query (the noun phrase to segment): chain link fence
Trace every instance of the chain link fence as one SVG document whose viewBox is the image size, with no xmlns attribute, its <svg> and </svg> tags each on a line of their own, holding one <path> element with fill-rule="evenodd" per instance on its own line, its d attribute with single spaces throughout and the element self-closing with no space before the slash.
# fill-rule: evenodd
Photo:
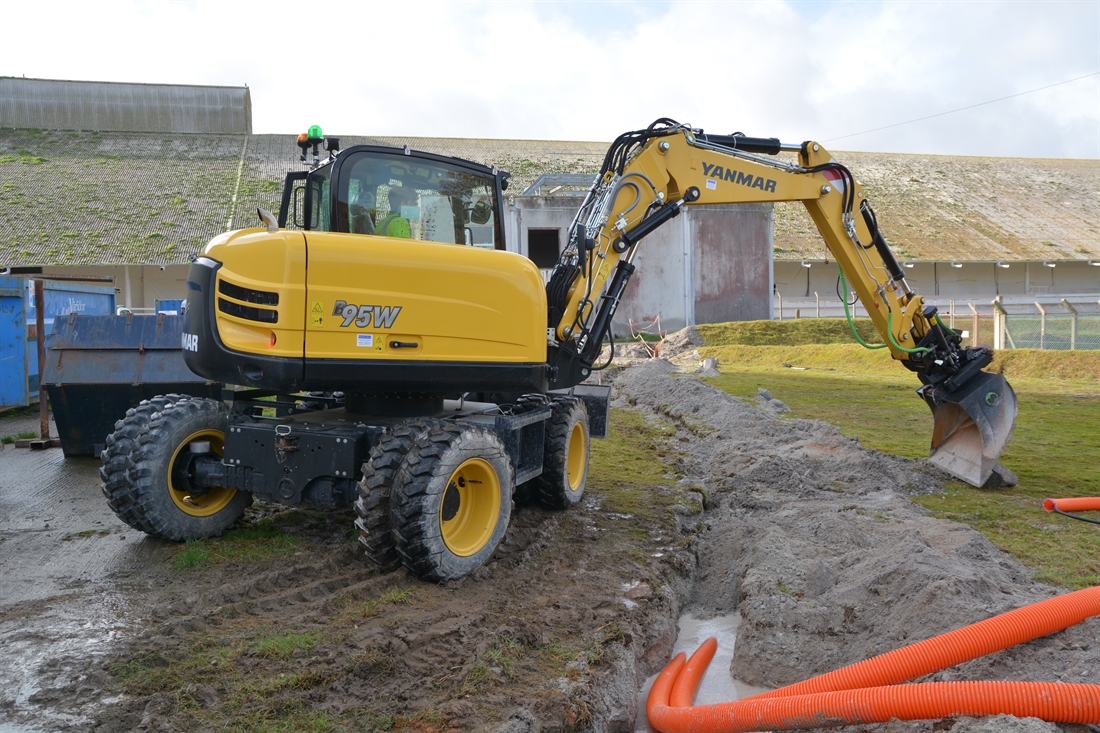
<svg viewBox="0 0 1100 733">
<path fill-rule="evenodd" d="M 991 345 L 996 349 L 1100 350 L 1100 300 L 1087 300 L 1081 297 L 1072 298 L 1012 296 L 990 300 L 945 298 L 941 296 L 925 296 L 925 304 L 939 307 L 940 316 L 948 326 L 960 334 L 964 346 Z M 822 298 L 816 295 L 811 298 L 786 298 L 778 295 L 772 300 L 775 320 L 823 317 L 844 318 L 843 304 L 839 300 Z M 858 301 L 849 308 L 853 317 L 866 318 L 868 313 Z"/>
<path fill-rule="evenodd" d="M 996 299 L 992 304 L 996 312 L 994 328 L 994 348 L 1025 348 L 1055 350 L 1100 350 L 1100 303 L 1095 301 L 1074 303 L 1065 298 L 1056 303 L 1034 302 L 1029 307 L 1023 304 L 1005 304 Z"/>
</svg>

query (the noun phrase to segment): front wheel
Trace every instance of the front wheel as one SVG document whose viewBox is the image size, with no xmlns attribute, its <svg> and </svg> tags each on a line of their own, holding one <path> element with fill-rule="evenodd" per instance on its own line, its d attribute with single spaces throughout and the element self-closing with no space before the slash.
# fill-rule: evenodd
<svg viewBox="0 0 1100 733">
<path fill-rule="evenodd" d="M 440 424 L 416 438 L 394 480 L 391 498 L 392 525 L 397 548 L 403 563 L 410 572 L 424 579 L 440 581 L 456 579 L 485 564 L 493 554 L 507 531 L 512 509 L 513 473 L 504 445 L 496 435 L 480 427 L 455 424 Z"/>
<path fill-rule="evenodd" d="M 139 505 L 137 496 L 127 479 L 127 473 L 138 438 L 147 428 L 150 420 L 167 406 L 178 401 L 184 397 L 175 393 L 141 401 L 138 406 L 128 409 L 123 419 L 116 421 L 114 432 L 107 436 L 101 455 L 102 465 L 100 469 L 101 489 L 110 507 L 120 519 L 132 527 L 144 532 L 151 532 Z"/>
<path fill-rule="evenodd" d="M 580 501 L 585 489 L 590 451 L 590 441 L 587 410 L 584 401 L 575 397 L 556 397 L 552 403 L 552 414 L 546 425 L 546 432 L 543 473 L 534 480 L 538 486 L 538 501 L 545 509 L 558 510 L 567 509 Z"/>
<path fill-rule="evenodd" d="M 199 487 L 192 484 L 189 466 L 196 455 L 222 455 L 228 412 L 224 403 L 206 398 L 183 397 L 153 416 L 137 437 L 126 478 L 136 498 L 137 508 L 149 533 L 176 542 L 217 536 L 234 524 L 252 502 L 251 493 L 224 487 Z"/>
</svg>

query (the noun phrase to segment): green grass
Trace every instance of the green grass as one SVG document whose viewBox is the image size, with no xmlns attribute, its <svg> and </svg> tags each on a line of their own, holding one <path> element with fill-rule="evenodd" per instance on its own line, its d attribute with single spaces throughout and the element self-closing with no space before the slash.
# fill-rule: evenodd
<svg viewBox="0 0 1100 733">
<path fill-rule="evenodd" d="M 384 606 L 411 605 L 416 602 L 416 594 L 412 589 L 408 588 L 391 587 L 384 591 L 378 598 L 370 599 L 352 606 L 343 616 L 349 620 L 371 618 L 380 614 Z"/>
<path fill-rule="evenodd" d="M 675 458 L 668 447 L 667 440 L 676 431 L 672 425 L 650 423 L 638 412 L 612 408 L 610 419 L 611 431 L 606 439 L 592 441 L 588 485 L 590 491 L 606 497 L 604 506 L 611 511 L 629 513 L 647 512 L 662 504 L 671 503 L 664 495 L 651 490 L 655 484 L 670 483 L 669 465 Z"/>
<path fill-rule="evenodd" d="M 319 633 L 313 631 L 302 633 L 291 633 L 275 634 L 259 639 L 252 644 L 253 649 L 262 656 L 273 659 L 286 659 L 296 650 L 300 649 L 308 652 L 319 642 Z"/>
<path fill-rule="evenodd" d="M 846 344 L 853 343 L 854 339 L 846 320 L 841 318 L 817 318 L 782 321 L 748 321 L 697 325 L 697 329 L 707 345 L 737 345 L 760 346 L 767 345 Z M 870 345 L 883 342 L 869 318 L 860 318 L 853 321 L 860 336 Z"/>
<path fill-rule="evenodd" d="M 38 405 L 28 405 L 25 407 L 10 407 L 6 409 L 0 409 L 0 419 L 12 417 L 28 417 L 32 415 L 38 416 Z M 52 405 L 46 404 L 46 412 L 53 414 L 54 410 Z"/>
<path fill-rule="evenodd" d="M 1018 416 L 1013 438 L 1000 460 L 1019 475 L 1019 486 L 1009 489 L 980 490 L 957 481 L 945 485 L 946 493 L 914 498 L 937 516 L 968 524 L 1035 571 L 1035 578 L 1074 589 L 1100 584 L 1100 531 L 1093 525 L 1046 513 L 1040 506 L 1045 497 L 1100 496 L 1100 389 L 1095 376 L 1100 370 L 1100 352 L 1029 352 L 1022 350 L 1001 352 L 999 362 L 1018 396 Z M 706 380 L 731 394 L 751 399 L 762 386 L 793 408 L 790 416 L 823 420 L 836 425 L 845 435 L 856 436 L 867 447 L 911 458 L 927 456 L 932 427 L 931 412 L 914 390 L 920 385 L 916 377 L 881 352 L 869 352 L 857 347 L 835 345 L 794 348 L 771 346 L 721 346 L 704 348 L 707 355 L 720 354 L 721 376 Z M 805 371 L 783 368 L 784 359 L 798 359 Z M 1027 378 L 1045 371 L 1057 378 Z"/>
<path fill-rule="evenodd" d="M 173 566 L 181 570 L 205 567 L 227 561 L 250 561 L 278 554 L 283 554 L 302 549 L 304 542 L 297 535 L 287 533 L 267 519 L 226 531 L 220 538 L 188 541 L 174 557 Z"/>
</svg>

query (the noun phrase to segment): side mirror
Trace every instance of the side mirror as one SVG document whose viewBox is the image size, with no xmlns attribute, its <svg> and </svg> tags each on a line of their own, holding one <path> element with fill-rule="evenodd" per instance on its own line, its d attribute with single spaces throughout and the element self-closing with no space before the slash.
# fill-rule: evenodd
<svg viewBox="0 0 1100 733">
<path fill-rule="evenodd" d="M 475 224 L 482 225 L 488 223 L 492 216 L 492 207 L 484 201 L 480 201 L 475 204 L 470 213 L 470 221 Z"/>
</svg>

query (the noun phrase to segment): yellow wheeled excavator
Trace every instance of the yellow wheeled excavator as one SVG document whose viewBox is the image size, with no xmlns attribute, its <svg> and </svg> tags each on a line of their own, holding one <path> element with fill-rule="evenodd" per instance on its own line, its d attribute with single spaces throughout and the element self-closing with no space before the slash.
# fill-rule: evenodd
<svg viewBox="0 0 1100 733">
<path fill-rule="evenodd" d="M 870 313 L 894 357 L 917 373 L 934 418 L 931 461 L 974 486 L 1012 477 L 997 461 L 1015 425 L 1015 396 L 1002 376 L 981 371 L 993 358 L 987 348 L 966 348 L 908 285 L 880 232 L 861 186 L 817 142 L 788 145 L 771 138 L 716 135 L 663 119 L 616 139 L 570 230 L 568 243 L 546 285 L 532 261 L 505 250 L 501 211 L 509 174 L 467 161 L 399 148 L 357 146 L 344 150 L 314 127 L 299 139 L 303 161 L 313 147 L 310 170 L 288 173 L 278 218 L 260 210 L 263 227 L 226 233 L 210 242 L 189 269 L 182 344 L 187 365 L 200 376 L 238 386 L 221 401 L 169 394 L 143 403 L 118 422 L 103 451 L 103 492 L 120 519 L 143 531 L 177 541 L 218 535 L 237 520 L 254 497 L 288 505 L 355 506 L 360 541 L 368 558 L 386 571 L 402 565 L 423 579 L 458 579 L 490 558 L 507 530 L 514 502 L 537 502 L 550 509 L 566 509 L 581 499 L 587 478 L 590 438 L 606 436 L 609 387 L 587 384 L 645 237 L 687 205 L 797 200 L 804 202 L 847 280 Z M 798 153 L 797 163 L 773 157 L 786 150 Z"/>
</svg>

